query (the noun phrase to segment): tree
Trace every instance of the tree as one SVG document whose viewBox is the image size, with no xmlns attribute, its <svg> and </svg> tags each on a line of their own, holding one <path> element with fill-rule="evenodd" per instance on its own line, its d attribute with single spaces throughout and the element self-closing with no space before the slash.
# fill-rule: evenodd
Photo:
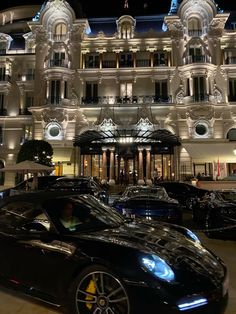
<svg viewBox="0 0 236 314">
<path fill-rule="evenodd" d="M 34 161 L 47 166 L 52 166 L 52 161 L 53 149 L 51 145 L 47 142 L 43 140 L 29 140 L 22 145 L 17 157 L 17 163 L 27 160 L 29 160 Z"/>
</svg>

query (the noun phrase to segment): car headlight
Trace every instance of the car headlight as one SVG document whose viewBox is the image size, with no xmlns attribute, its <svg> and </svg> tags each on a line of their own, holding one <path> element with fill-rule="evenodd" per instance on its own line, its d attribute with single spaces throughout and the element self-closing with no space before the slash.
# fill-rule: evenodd
<svg viewBox="0 0 236 314">
<path fill-rule="evenodd" d="M 197 243 L 200 243 L 201 242 L 195 233 L 188 229 L 187 229 L 186 233 L 187 231 L 187 237 L 191 239 L 193 241 Z"/>
<path fill-rule="evenodd" d="M 165 281 L 169 282 L 174 281 L 175 277 L 174 273 L 170 266 L 162 259 L 159 257 L 155 255 L 151 255 L 149 256 L 143 256 L 141 259 L 142 266 L 156 277 L 164 281 Z"/>
</svg>

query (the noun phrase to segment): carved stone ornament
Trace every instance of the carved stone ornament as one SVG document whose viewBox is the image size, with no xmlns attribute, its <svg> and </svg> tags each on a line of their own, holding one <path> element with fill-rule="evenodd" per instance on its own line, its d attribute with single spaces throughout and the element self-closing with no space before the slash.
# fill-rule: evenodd
<svg viewBox="0 0 236 314">
<path fill-rule="evenodd" d="M 214 110 L 213 106 L 209 105 L 198 105 L 200 106 L 195 106 L 190 108 L 186 114 L 186 116 L 192 119 L 192 120 L 196 120 L 201 119 L 210 120 L 214 118 Z"/>
<path fill-rule="evenodd" d="M 99 127 L 100 129 L 105 131 L 114 130 L 118 127 L 117 126 L 111 118 L 106 119 L 105 117 L 104 119 L 101 123 Z"/>
<path fill-rule="evenodd" d="M 58 10 L 60 10 L 64 4 L 65 2 L 65 0 L 50 0 L 47 2 L 51 5 L 49 6 L 53 5 L 53 9 L 54 8 Z"/>
<path fill-rule="evenodd" d="M 184 100 L 185 95 L 183 86 L 181 85 L 176 95 L 176 100 L 177 104 L 181 104 L 185 101 Z"/>
<path fill-rule="evenodd" d="M 216 86 L 215 84 L 213 94 L 214 95 L 210 96 L 210 101 L 215 104 L 217 103 L 221 103 L 223 100 L 222 94 L 220 90 L 216 87 Z"/>
<path fill-rule="evenodd" d="M 42 120 L 47 123 L 52 122 L 50 121 L 55 121 L 61 123 L 59 122 L 63 122 L 66 118 L 64 110 L 59 109 L 55 109 L 49 108 L 51 109 L 45 109 L 42 113 Z"/>
<path fill-rule="evenodd" d="M 84 113 L 80 110 L 77 110 L 76 115 L 76 121 L 78 125 L 83 126 L 88 126 L 89 124 L 89 122 L 87 118 Z"/>
<path fill-rule="evenodd" d="M 153 124 L 149 119 L 148 117 L 144 118 L 139 118 L 141 119 L 137 122 L 136 127 L 138 129 L 145 130 L 143 131 L 148 130 L 154 129 L 153 128 Z"/>
<path fill-rule="evenodd" d="M 170 31 L 183 31 L 183 25 L 181 21 L 178 17 L 174 16 L 168 16 L 166 17 L 165 18 L 165 22 L 167 25 L 167 26 Z"/>
</svg>

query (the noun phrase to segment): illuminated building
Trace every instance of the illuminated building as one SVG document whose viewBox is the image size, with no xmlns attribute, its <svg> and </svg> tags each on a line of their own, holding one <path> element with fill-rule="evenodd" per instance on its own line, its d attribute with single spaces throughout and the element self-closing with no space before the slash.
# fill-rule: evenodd
<svg viewBox="0 0 236 314">
<path fill-rule="evenodd" d="M 3 11 L 0 16 L 0 135 L 1 147 L 0 158 L 4 165 L 15 162 L 20 145 L 25 141 L 32 138 L 47 140 L 54 148 L 54 163 L 59 163 L 64 174 L 80 174 L 97 176 L 112 183 L 117 182 L 122 169 L 130 183 L 135 170 L 139 183 L 150 182 L 153 171 L 157 169 L 164 179 L 184 179 L 189 176 L 202 172 L 215 177 L 220 163 L 221 167 L 221 176 L 226 176 L 234 167 L 235 157 L 233 153 L 236 137 L 236 48 L 236 18 L 228 13 L 221 11 L 213 0 L 173 1 L 168 15 L 131 16 L 129 10 L 117 18 L 84 18 L 63 0 L 51 0 L 44 3 L 41 8 L 37 6 L 21 6 Z M 13 175 L 7 173 L 5 185 L 12 183 Z"/>
</svg>

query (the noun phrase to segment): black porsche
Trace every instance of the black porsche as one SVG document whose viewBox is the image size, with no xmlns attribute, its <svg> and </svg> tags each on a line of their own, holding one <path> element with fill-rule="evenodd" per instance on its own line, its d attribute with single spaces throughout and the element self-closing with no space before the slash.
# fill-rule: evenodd
<svg viewBox="0 0 236 314">
<path fill-rule="evenodd" d="M 1 202 L 0 209 L 0 261 L 1 283 L 11 287 L 43 301 L 66 308 L 69 314 L 135 314 L 152 313 L 165 314 L 186 313 L 217 314 L 224 313 L 227 302 L 228 290 L 228 277 L 226 267 L 220 259 L 203 247 L 195 235 L 189 230 L 180 226 L 147 221 L 143 219 L 126 219 L 114 210 L 91 195 L 70 195 L 65 192 L 63 196 L 55 193 L 33 193 L 10 197 Z M 74 226 L 64 225 L 62 214 L 64 205 L 69 202 L 72 206 Z"/>
</svg>

